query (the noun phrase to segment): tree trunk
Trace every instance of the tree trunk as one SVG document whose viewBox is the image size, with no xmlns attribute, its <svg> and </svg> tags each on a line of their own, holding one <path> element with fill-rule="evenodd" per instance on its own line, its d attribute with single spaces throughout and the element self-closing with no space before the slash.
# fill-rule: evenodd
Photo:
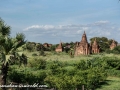
<svg viewBox="0 0 120 90">
<path fill-rule="evenodd" d="M 8 69 L 8 63 L 4 64 L 2 64 L 1 70 L 0 81 L 0 85 L 6 85 L 6 81 Z M 3 89 L 1 90 L 6 90 L 6 88 L 4 87 L 0 87 Z"/>
<path fill-rule="evenodd" d="M 84 85 L 82 85 L 82 90 L 84 90 Z"/>
</svg>

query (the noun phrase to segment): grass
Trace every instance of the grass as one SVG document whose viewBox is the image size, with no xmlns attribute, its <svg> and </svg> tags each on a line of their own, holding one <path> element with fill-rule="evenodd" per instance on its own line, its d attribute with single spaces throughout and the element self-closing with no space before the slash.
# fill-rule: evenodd
<svg viewBox="0 0 120 90">
<path fill-rule="evenodd" d="M 61 61 L 65 64 L 70 64 L 68 66 L 64 67 L 65 69 L 69 70 L 73 69 L 73 63 L 77 63 L 78 62 L 81 60 L 85 60 L 92 59 L 94 57 L 105 57 L 103 56 L 112 57 L 116 57 L 120 58 L 120 55 L 110 54 L 103 53 L 94 55 L 90 55 L 86 56 L 82 55 L 80 56 L 76 56 L 73 58 L 70 57 L 70 55 L 63 52 L 61 53 L 49 52 L 45 52 L 46 56 L 39 56 L 39 54 L 38 52 L 32 52 L 24 51 L 24 52 L 27 56 L 29 61 L 28 62 L 35 59 L 32 58 L 36 57 L 37 58 L 41 58 L 47 60 L 49 62 L 57 60 Z M 110 77 L 110 75 L 107 79 L 105 84 L 101 85 L 102 86 L 95 90 L 120 90 L 120 78 L 116 77 Z M 32 56 L 33 53 L 34 55 L 34 53 L 38 55 L 38 56 Z"/>
<path fill-rule="evenodd" d="M 70 57 L 69 54 L 63 53 L 65 52 L 61 53 L 57 53 L 49 52 L 45 52 L 46 56 L 36 56 L 44 59 L 48 60 L 46 61 L 51 61 L 58 60 L 63 62 L 69 64 L 67 67 L 63 67 L 68 70 L 74 69 L 73 68 L 71 65 L 71 64 L 79 62 L 81 60 L 85 60 L 92 59 L 94 57 L 106 57 L 104 56 L 111 57 L 116 57 L 120 58 L 120 55 L 110 54 L 103 53 L 94 55 L 90 55 L 86 56 L 82 55 L 80 56 L 76 56 L 73 58 Z M 95 90 L 120 90 L 120 78 L 118 77 L 111 77 L 109 76 L 106 81 L 106 84 L 101 85 L 101 87 Z"/>
<path fill-rule="evenodd" d="M 107 83 L 106 84 L 101 86 L 100 88 L 96 89 L 97 90 L 120 90 L 120 78 L 116 77 L 108 77 L 107 79 Z"/>
</svg>

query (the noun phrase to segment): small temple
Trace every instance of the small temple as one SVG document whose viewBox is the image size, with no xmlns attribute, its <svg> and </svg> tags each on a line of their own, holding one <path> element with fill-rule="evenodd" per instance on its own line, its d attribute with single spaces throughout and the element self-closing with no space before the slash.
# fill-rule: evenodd
<svg viewBox="0 0 120 90">
<path fill-rule="evenodd" d="M 57 52 L 62 52 L 63 51 L 62 42 L 60 42 L 60 43 L 56 49 L 54 50 Z"/>
<path fill-rule="evenodd" d="M 110 50 L 113 50 L 117 45 L 118 44 L 114 41 L 116 40 L 113 40 L 110 46 Z"/>
<path fill-rule="evenodd" d="M 99 53 L 100 52 L 100 48 L 96 40 L 96 37 L 92 45 L 92 53 Z"/>
</svg>

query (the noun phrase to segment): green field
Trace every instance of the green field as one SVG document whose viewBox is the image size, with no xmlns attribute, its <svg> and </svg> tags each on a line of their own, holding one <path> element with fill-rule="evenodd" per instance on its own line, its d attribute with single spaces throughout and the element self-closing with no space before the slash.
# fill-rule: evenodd
<svg viewBox="0 0 120 90">
<path fill-rule="evenodd" d="M 39 54 L 37 53 L 39 52 L 30 52 L 32 53 L 28 52 L 24 52 L 28 55 L 29 58 L 36 58 L 34 57 L 39 58 L 41 58 L 47 60 L 48 62 L 51 61 L 56 61 L 56 60 L 67 63 L 72 64 L 80 61 L 81 60 L 87 60 L 97 57 L 95 58 L 99 57 L 103 58 L 101 57 L 109 57 L 114 58 L 112 57 L 120 58 L 120 55 L 111 54 L 107 54 L 103 53 L 95 55 L 91 55 L 83 56 L 85 55 L 77 56 L 76 56 L 73 58 L 70 57 L 69 54 L 63 53 L 65 52 L 61 53 L 57 53 L 45 52 L 46 56 L 37 56 L 31 57 L 33 53 Z M 107 82 L 101 85 L 95 90 L 120 90 L 120 77 L 117 77 L 109 76 L 106 81 Z M 68 66 L 64 68 L 71 69 L 73 68 L 71 66 Z"/>
<path fill-rule="evenodd" d="M 35 65 L 36 65 L 35 58 L 39 58 L 45 60 L 47 63 L 48 64 L 55 61 L 59 61 L 63 63 L 61 64 L 65 64 L 63 65 L 63 69 L 65 69 L 69 71 L 73 69 L 74 68 L 73 65 L 74 64 L 78 63 L 82 60 L 89 60 L 95 58 L 104 58 L 102 57 L 116 58 L 120 59 L 120 55 L 110 54 L 103 53 L 92 55 L 88 55 L 84 56 L 86 55 L 76 56 L 72 58 L 71 59 L 70 55 L 64 52 L 61 53 L 49 52 L 48 51 L 44 52 L 46 54 L 43 56 L 39 56 L 39 53 L 37 51 L 35 52 L 24 51 L 24 54 L 26 54 L 28 58 L 28 64 L 26 68 L 27 71 L 31 71 L 33 73 L 37 73 L 37 71 L 35 68 L 34 70 L 34 66 L 33 67 L 33 68 L 32 68 L 28 68 L 31 67 L 30 64 L 31 63 L 33 64 L 31 65 Z M 100 86 L 96 89 L 94 90 L 120 90 L 120 77 L 112 75 L 110 77 L 109 75 L 104 83 L 101 83 L 101 85 L 98 85 Z M 15 66 L 18 70 L 23 70 L 23 66 L 19 68 L 18 68 Z M 119 74 L 120 72 L 119 70 L 117 74 Z M 44 71 L 48 71 L 50 70 L 46 70 Z M 19 53 L 21 53 L 20 51 Z"/>
</svg>

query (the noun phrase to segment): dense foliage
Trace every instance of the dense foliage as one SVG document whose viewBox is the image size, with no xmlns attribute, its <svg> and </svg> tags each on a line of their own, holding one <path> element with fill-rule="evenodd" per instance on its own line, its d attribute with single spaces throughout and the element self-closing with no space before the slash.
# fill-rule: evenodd
<svg viewBox="0 0 120 90">
<path fill-rule="evenodd" d="M 107 76 L 107 72 L 106 70 L 112 67 L 113 68 L 110 63 L 110 62 L 107 61 L 106 58 L 101 58 L 97 57 L 99 58 L 95 58 L 88 60 L 81 60 L 77 63 L 70 64 L 68 63 L 64 63 L 60 61 L 47 61 L 40 59 L 38 59 L 34 58 L 34 62 L 29 61 L 28 67 L 24 68 L 18 68 L 16 69 L 13 65 L 13 67 L 9 73 L 9 79 L 12 81 L 19 83 L 27 83 L 32 84 L 39 81 L 40 84 L 47 84 L 49 88 L 53 88 L 53 87 L 59 90 L 72 90 L 76 88 L 80 89 L 84 86 L 85 89 L 94 89 L 102 82 L 104 82 Z M 16 78 L 20 77 L 19 80 Z M 42 75 L 44 76 L 41 76 Z"/>
<path fill-rule="evenodd" d="M 112 42 L 112 39 L 109 39 L 106 37 L 94 37 L 90 39 L 90 40 L 92 44 L 95 39 L 96 38 L 98 44 L 99 44 L 101 52 L 103 52 L 109 49 Z M 116 43 L 118 42 L 116 41 L 115 41 Z"/>
<path fill-rule="evenodd" d="M 105 52 L 109 54 L 111 53 L 116 54 L 120 54 L 120 46 L 116 46 L 113 50 L 107 49 Z"/>
<path fill-rule="evenodd" d="M 39 58 L 32 58 L 28 63 L 27 67 L 16 68 L 17 66 L 15 65 L 11 66 L 11 69 L 9 73 L 9 80 L 12 81 L 19 83 L 30 84 L 36 83 L 36 82 L 40 84 L 44 84 L 48 86 L 48 88 L 55 88 L 58 90 L 72 90 L 79 89 L 81 90 L 84 86 L 84 89 L 91 89 L 93 90 L 100 86 L 102 82 L 107 82 L 105 81 L 108 75 L 109 76 L 116 76 L 120 77 L 120 59 L 115 57 L 94 57 L 94 58 L 87 60 L 80 60 L 79 62 L 73 63 L 64 62 L 56 60 L 54 61 L 47 61 L 43 59 Z M 18 78 L 19 77 L 21 78 Z"/>
</svg>

